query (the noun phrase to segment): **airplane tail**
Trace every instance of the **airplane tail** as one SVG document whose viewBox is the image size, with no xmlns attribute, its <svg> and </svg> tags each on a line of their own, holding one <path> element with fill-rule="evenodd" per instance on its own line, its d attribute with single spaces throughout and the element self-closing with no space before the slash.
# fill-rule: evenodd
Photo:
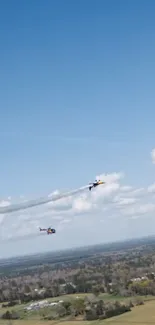
<svg viewBox="0 0 155 325">
<path fill-rule="evenodd" d="M 46 231 L 48 230 L 40 227 L 39 226 L 40 231 Z"/>
</svg>

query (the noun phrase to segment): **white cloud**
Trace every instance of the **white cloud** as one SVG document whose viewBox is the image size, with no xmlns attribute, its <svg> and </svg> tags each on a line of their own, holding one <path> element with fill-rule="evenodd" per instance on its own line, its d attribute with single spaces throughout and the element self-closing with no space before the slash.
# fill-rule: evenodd
<svg viewBox="0 0 155 325">
<path fill-rule="evenodd" d="M 141 195 L 139 196 L 144 195 L 142 194 L 146 191 L 145 188 L 139 188 L 137 189 L 136 189 L 132 191 L 131 192 L 130 194 L 137 197 L 137 196 Z"/>
<path fill-rule="evenodd" d="M 82 196 L 80 197 L 75 200 L 73 200 L 72 206 L 73 212 L 74 210 L 76 214 L 77 211 L 77 213 L 83 211 L 81 212 L 86 212 L 91 210 L 93 206 L 91 202 L 87 199 L 87 195 L 82 195 L 84 196 L 80 195 Z"/>
<path fill-rule="evenodd" d="M 132 187 L 133 186 L 122 186 L 121 189 L 121 191 L 126 192 L 127 192 L 131 191 Z"/>
<path fill-rule="evenodd" d="M 155 192 L 155 183 L 149 186 L 148 187 L 148 192 L 153 193 Z"/>
<path fill-rule="evenodd" d="M 8 200 L 4 200 L 0 201 L 0 207 L 5 207 L 10 205 L 11 203 L 10 204 L 10 199 Z"/>
<path fill-rule="evenodd" d="M 136 202 L 137 202 L 137 199 L 135 198 L 119 198 L 116 202 L 119 206 L 130 205 L 131 205 Z"/>
<path fill-rule="evenodd" d="M 64 242 L 71 243 L 78 243 L 81 245 L 87 241 L 95 243 L 95 239 L 100 241 L 111 240 L 117 235 L 121 236 L 126 234 L 127 238 L 131 234 L 135 232 L 137 226 L 138 231 L 143 235 L 148 226 L 148 220 L 152 220 L 150 226 L 152 232 L 155 225 L 154 217 L 155 209 L 154 191 L 155 193 L 155 184 L 144 187 L 134 187 L 129 184 L 125 184 L 125 175 L 121 172 L 109 174 L 102 174 L 96 177 L 96 179 L 103 179 L 107 184 L 99 186 L 89 191 L 87 188 L 84 193 L 79 193 L 75 196 L 70 196 L 57 201 L 54 201 L 41 206 L 0 216 L 0 233 L 1 239 L 13 238 L 13 240 L 24 238 L 30 238 L 34 241 L 36 237 L 42 237 L 38 229 L 39 226 L 44 227 L 53 226 L 57 231 L 55 238 L 56 247 L 64 247 Z M 12 198 L 0 202 L 0 206 L 4 207 L 14 202 Z M 139 222 L 140 218 L 146 222 L 142 229 L 142 222 L 133 228 L 134 223 Z M 57 189 L 55 192 L 48 194 L 51 196 L 61 194 Z M 129 231 L 129 219 L 132 226 Z M 18 202 L 23 200 L 22 196 Z M 155 149 L 154 151 L 154 159 L 155 157 Z"/>
<path fill-rule="evenodd" d="M 152 163 L 155 164 L 155 148 L 153 148 L 151 152 L 151 155 Z"/>
<path fill-rule="evenodd" d="M 136 215 L 142 215 L 147 214 L 145 215 L 149 216 L 149 214 L 155 211 L 155 204 L 151 203 L 144 203 L 143 205 L 142 201 L 139 205 L 135 205 L 135 206 L 129 208 L 125 211 L 124 212 L 125 215 L 131 215 L 132 217 Z"/>
</svg>

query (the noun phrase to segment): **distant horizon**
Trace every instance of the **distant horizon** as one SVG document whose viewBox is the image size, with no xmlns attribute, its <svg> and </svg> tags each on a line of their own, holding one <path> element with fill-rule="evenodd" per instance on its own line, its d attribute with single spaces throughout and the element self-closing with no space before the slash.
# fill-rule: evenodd
<svg viewBox="0 0 155 325">
<path fill-rule="evenodd" d="M 91 244 L 84 246 L 79 246 L 72 248 L 68 248 L 59 250 L 51 251 L 46 251 L 39 253 L 41 252 L 32 253 L 24 255 L 14 255 L 9 257 L 3 258 L 0 257 L 0 261 L 5 260 L 16 259 L 20 258 L 37 256 L 41 255 L 41 256 L 49 254 L 61 253 L 69 251 L 81 250 L 93 247 L 100 246 L 113 245 L 113 244 L 129 242 L 130 241 L 137 241 L 149 238 L 153 238 L 155 237 L 155 233 L 154 235 L 147 235 L 139 237 L 130 238 L 117 240 L 115 241 L 105 242 L 105 243 L 103 242 L 91 245 Z"/>
</svg>

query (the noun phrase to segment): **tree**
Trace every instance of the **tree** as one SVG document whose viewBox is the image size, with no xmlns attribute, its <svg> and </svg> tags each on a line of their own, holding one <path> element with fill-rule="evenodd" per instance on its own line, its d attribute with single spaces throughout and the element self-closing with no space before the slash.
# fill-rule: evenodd
<svg viewBox="0 0 155 325">
<path fill-rule="evenodd" d="M 99 286 L 95 286 L 95 288 L 94 286 L 92 291 L 95 297 L 98 297 L 100 293 L 100 289 Z"/>
</svg>

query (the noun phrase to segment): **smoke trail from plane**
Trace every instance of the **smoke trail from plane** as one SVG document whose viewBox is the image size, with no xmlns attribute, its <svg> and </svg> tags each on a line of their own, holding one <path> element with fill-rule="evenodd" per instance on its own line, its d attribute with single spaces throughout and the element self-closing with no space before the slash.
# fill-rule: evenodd
<svg viewBox="0 0 155 325">
<path fill-rule="evenodd" d="M 17 211 L 23 210 L 38 206 L 54 201 L 60 200 L 60 199 L 75 195 L 83 191 L 89 187 L 89 184 L 78 189 L 68 192 L 58 195 L 51 197 L 44 197 L 37 199 L 36 199 L 29 201 L 17 204 L 13 204 L 8 206 L 2 207 L 0 209 L 0 214 L 11 213 Z"/>
</svg>

